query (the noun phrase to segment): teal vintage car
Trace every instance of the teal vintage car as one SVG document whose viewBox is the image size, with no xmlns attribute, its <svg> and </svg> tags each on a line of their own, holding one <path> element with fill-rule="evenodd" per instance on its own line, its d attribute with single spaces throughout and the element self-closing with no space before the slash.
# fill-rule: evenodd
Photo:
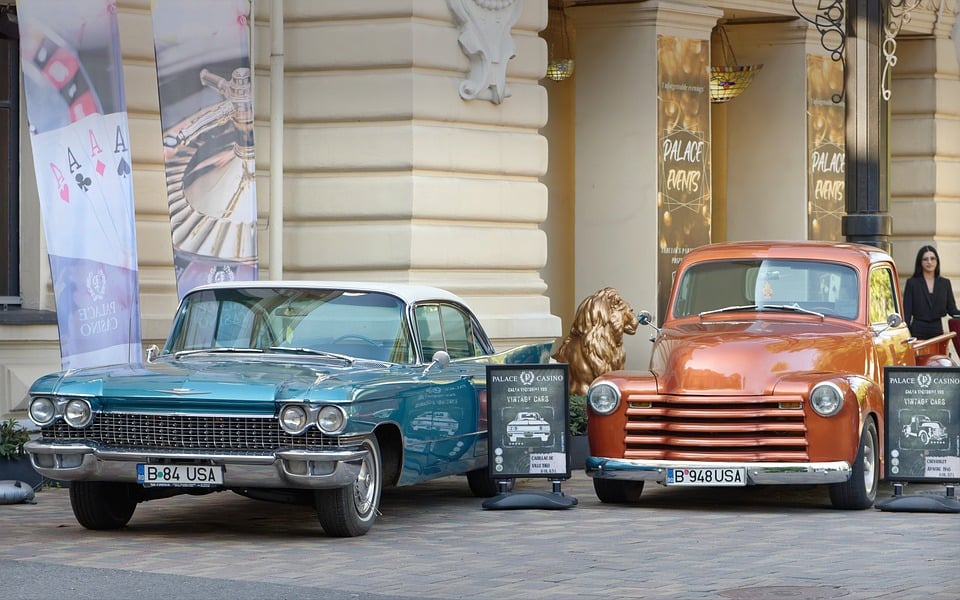
<svg viewBox="0 0 960 600">
<path fill-rule="evenodd" d="M 474 495 L 491 496 L 500 491 L 487 470 L 486 364 L 549 362 L 550 344 L 530 345 L 497 354 L 475 315 L 460 298 L 443 290 L 426 286 L 343 282 L 236 282 L 199 287 L 183 298 L 163 350 L 150 348 L 143 363 L 68 371 L 41 377 L 30 388 L 29 416 L 40 428 L 40 437 L 25 445 L 35 469 L 45 476 L 69 482 L 72 509 L 79 523 L 88 529 L 114 529 L 126 526 L 139 502 L 173 496 L 227 490 L 257 499 L 313 504 L 324 531 L 331 536 L 363 536 L 375 522 L 383 487 L 408 485 L 443 476 L 465 474 Z"/>
</svg>

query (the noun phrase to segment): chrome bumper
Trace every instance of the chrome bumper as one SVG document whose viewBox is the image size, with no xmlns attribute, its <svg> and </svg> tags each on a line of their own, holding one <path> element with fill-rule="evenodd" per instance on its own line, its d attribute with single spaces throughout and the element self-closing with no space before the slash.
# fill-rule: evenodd
<svg viewBox="0 0 960 600">
<path fill-rule="evenodd" d="M 627 481 L 652 481 L 663 484 L 667 481 L 667 468 L 744 468 L 747 479 L 747 485 L 778 485 L 843 483 L 850 479 L 852 471 L 851 465 L 844 461 L 809 463 L 792 463 L 772 462 L 758 463 L 742 462 L 700 462 L 661 460 L 641 460 L 608 458 L 588 456 L 586 460 L 586 474 L 591 477 L 605 479 L 617 479 Z"/>
<path fill-rule="evenodd" d="M 24 446 L 35 470 L 45 477 L 62 480 L 137 482 L 137 465 L 142 463 L 151 464 L 195 464 L 218 465 L 223 467 L 223 487 L 327 489 L 344 487 L 355 483 L 359 474 L 361 461 L 368 456 L 367 450 L 326 450 L 320 451 L 284 450 L 268 453 L 236 454 L 238 453 L 155 451 L 103 448 L 88 443 L 55 443 L 33 440 Z"/>
</svg>

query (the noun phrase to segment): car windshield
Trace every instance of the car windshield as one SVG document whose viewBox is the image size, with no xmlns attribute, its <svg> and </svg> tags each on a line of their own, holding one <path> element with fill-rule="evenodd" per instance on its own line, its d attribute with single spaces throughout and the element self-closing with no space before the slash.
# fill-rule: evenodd
<svg viewBox="0 0 960 600">
<path fill-rule="evenodd" d="M 241 350 L 344 356 L 400 363 L 412 363 L 415 357 L 403 315 L 405 305 L 399 299 L 383 293 L 336 290 L 275 288 L 232 288 L 196 291 L 186 297 L 177 316 L 163 353 Z"/>
<path fill-rule="evenodd" d="M 714 261 L 695 264 L 685 271 L 680 282 L 673 308 L 673 317 L 677 318 L 735 310 L 811 312 L 821 315 L 853 320 L 857 318 L 859 309 L 859 285 L 856 271 L 848 265 L 818 261 L 771 259 L 746 259 L 748 260 Z"/>
</svg>

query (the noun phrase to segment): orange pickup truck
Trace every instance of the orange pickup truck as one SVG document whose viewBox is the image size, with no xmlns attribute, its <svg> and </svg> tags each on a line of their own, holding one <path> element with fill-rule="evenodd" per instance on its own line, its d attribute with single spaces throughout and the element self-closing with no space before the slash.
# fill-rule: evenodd
<svg viewBox="0 0 960 600">
<path fill-rule="evenodd" d="M 902 302 L 897 272 L 891 256 L 875 247 L 841 243 L 803 242 L 748 242 L 709 245 L 691 251 L 679 265 L 661 328 L 655 328 L 649 371 L 613 371 L 597 378 L 588 389 L 588 429 L 590 450 L 585 467 L 602 502 L 628 502 L 638 499 L 646 481 L 679 486 L 738 486 L 788 484 L 827 484 L 832 505 L 844 509 L 865 509 L 874 505 L 884 457 L 884 366 L 957 366 L 947 355 L 951 332 L 930 340 L 915 340 L 901 319 Z M 650 313 L 640 312 L 640 323 L 653 326 Z"/>
</svg>

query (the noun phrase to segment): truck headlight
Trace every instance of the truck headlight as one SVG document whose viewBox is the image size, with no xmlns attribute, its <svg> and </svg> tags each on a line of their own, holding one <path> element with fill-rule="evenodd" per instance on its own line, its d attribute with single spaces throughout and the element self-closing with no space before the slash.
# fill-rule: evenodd
<svg viewBox="0 0 960 600">
<path fill-rule="evenodd" d="M 300 405 L 285 405 L 280 412 L 280 423 L 283 430 L 288 433 L 293 435 L 297 435 L 303 432 L 308 425 L 308 414 L 305 408 Z"/>
<path fill-rule="evenodd" d="M 92 409 L 90 404 L 87 400 L 80 398 L 73 398 L 66 403 L 63 409 L 63 416 L 68 425 L 75 428 L 84 428 L 90 423 L 93 417 Z"/>
<path fill-rule="evenodd" d="M 323 434 L 333 434 L 340 433 L 346 425 L 346 415 L 341 407 L 328 405 L 321 408 L 317 417 L 317 425 Z"/>
<path fill-rule="evenodd" d="M 36 424 L 42 427 L 48 425 L 54 421 L 57 415 L 57 405 L 51 398 L 44 396 L 40 396 L 32 398 L 29 408 L 29 416 Z"/>
<path fill-rule="evenodd" d="M 620 392 L 618 388 L 611 383 L 602 382 L 590 387 L 587 394 L 587 401 L 591 409 L 596 413 L 602 415 L 606 415 L 611 413 L 618 407 L 620 400 Z"/>
<path fill-rule="evenodd" d="M 823 416 L 832 416 L 839 412 L 843 405 L 843 394 L 837 385 L 829 382 L 825 382 L 816 385 L 812 390 L 810 394 L 810 403 L 812 408 L 819 414 Z"/>
</svg>

